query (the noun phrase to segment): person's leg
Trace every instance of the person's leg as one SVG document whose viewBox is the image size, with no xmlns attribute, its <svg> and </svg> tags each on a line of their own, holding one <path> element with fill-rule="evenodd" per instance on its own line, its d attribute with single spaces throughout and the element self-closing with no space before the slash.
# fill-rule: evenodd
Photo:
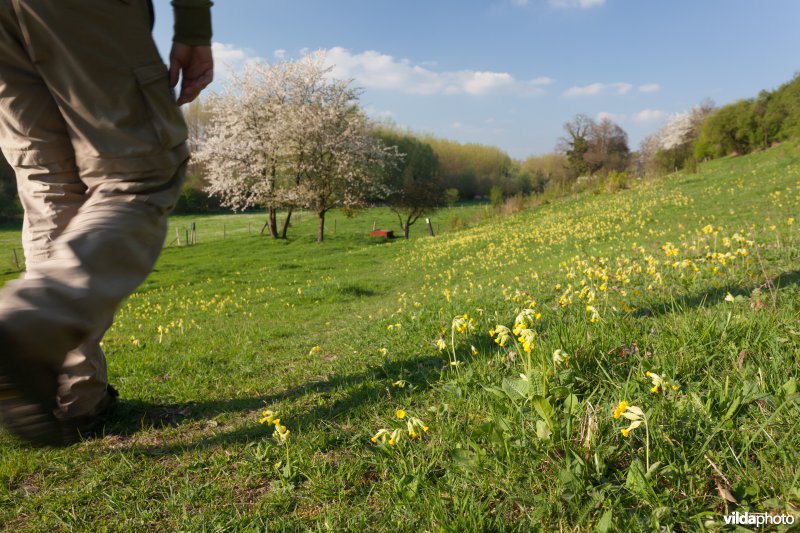
<svg viewBox="0 0 800 533">
<path fill-rule="evenodd" d="M 22 43 L 23 39 L 11 2 L 1 2 L 0 7 L 0 147 L 15 170 L 20 199 L 25 210 L 22 237 L 28 267 L 45 261 L 50 257 L 52 241 L 57 238 L 84 202 L 86 187 L 79 179 L 74 153 L 66 125 L 51 94 L 31 63 Z M 49 359 L 26 355 L 15 341 L 14 322 L 0 323 L 0 401 L 0 415 L 6 428 L 28 440 L 41 444 L 60 438 L 60 428 L 55 417 L 57 376 L 63 354 L 56 354 Z M 46 336 L 44 325 L 36 335 Z"/>
<path fill-rule="evenodd" d="M 73 163 L 86 190 L 86 199 L 61 234 L 53 240 L 46 260 L 33 264 L 25 278 L 8 284 L 0 295 L 0 332 L 31 362 L 37 361 L 56 372 L 62 368 L 67 353 L 104 329 L 122 299 L 129 295 L 148 275 L 162 247 L 166 229 L 166 216 L 179 194 L 187 156 L 185 124 L 168 87 L 167 74 L 149 34 L 147 7 L 145 0 L 29 0 L 25 2 L 13 1 L 20 36 L 2 44 L 22 48 L 30 58 L 30 68 L 38 74 L 67 129 L 75 157 Z M 52 146 L 27 130 L 29 116 L 2 116 L 5 128 L 0 139 L 5 155 L 19 173 L 29 166 L 43 165 Z M 0 64 L 0 100 L 4 109 L 18 110 L 40 105 L 38 99 L 30 100 L 24 87 L 6 81 L 6 70 L 4 52 Z"/>
<path fill-rule="evenodd" d="M 22 239 L 27 268 L 35 270 L 35 265 L 51 257 L 53 243 L 62 233 L 88 197 L 86 187 L 79 178 L 71 147 L 60 158 L 64 157 L 74 162 L 60 172 L 48 172 L 46 167 L 37 169 L 25 168 L 18 169 L 17 189 L 24 212 Z M 68 418 L 93 415 L 102 402 L 107 388 L 106 360 L 99 344 L 111 321 L 112 317 L 87 341 L 69 352 L 59 373 L 58 410 Z M 57 107 L 42 83 L 37 91 L 30 91 L 31 81 L 37 77 L 32 71 L 25 75 L 28 79 L 26 96 L 37 102 L 36 106 L 20 106 L 21 110 L 34 108 L 47 111 L 42 115 L 54 123 L 45 129 L 52 133 L 55 139 L 68 139 L 68 134 Z M 19 121 L 30 125 L 41 124 L 41 118 L 30 117 Z M 19 80 L 9 80 L 8 86 L 18 84 Z"/>
</svg>

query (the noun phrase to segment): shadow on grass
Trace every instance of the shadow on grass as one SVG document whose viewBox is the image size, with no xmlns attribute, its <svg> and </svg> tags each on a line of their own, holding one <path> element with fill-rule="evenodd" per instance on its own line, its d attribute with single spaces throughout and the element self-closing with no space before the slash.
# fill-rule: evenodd
<svg viewBox="0 0 800 533">
<path fill-rule="evenodd" d="M 318 425 L 321 421 L 334 419 L 343 413 L 385 400 L 387 396 L 387 383 L 400 377 L 416 384 L 413 392 L 407 388 L 392 388 L 389 393 L 394 398 L 401 398 L 427 390 L 440 378 L 443 367 L 447 367 L 447 359 L 441 355 L 431 356 L 392 360 L 357 373 L 333 376 L 325 380 L 310 382 L 275 394 L 246 398 L 192 402 L 160 405 L 134 400 L 122 400 L 106 428 L 107 435 L 125 438 L 147 429 L 175 427 L 191 421 L 210 420 L 223 413 L 237 413 L 257 411 L 268 405 L 283 401 L 300 399 L 304 396 L 331 393 L 344 390 L 344 397 L 312 408 L 303 413 L 292 414 L 292 431 L 300 432 L 305 428 Z M 189 443 L 143 446 L 139 444 L 129 447 L 129 451 L 160 455 L 227 444 L 242 443 L 264 438 L 264 428 L 256 423 L 227 432 L 222 432 Z"/>
<path fill-rule="evenodd" d="M 753 285 L 746 287 L 731 284 L 725 286 L 693 294 L 684 295 L 667 302 L 662 302 L 651 307 L 638 310 L 633 315 L 637 317 L 655 316 L 678 312 L 682 312 L 687 309 L 715 305 L 721 303 L 729 293 L 735 297 L 739 295 L 749 297 L 755 289 L 759 288 L 766 293 L 770 290 L 764 285 Z M 800 270 L 784 272 L 770 280 L 777 290 L 792 285 L 800 285 Z"/>
</svg>

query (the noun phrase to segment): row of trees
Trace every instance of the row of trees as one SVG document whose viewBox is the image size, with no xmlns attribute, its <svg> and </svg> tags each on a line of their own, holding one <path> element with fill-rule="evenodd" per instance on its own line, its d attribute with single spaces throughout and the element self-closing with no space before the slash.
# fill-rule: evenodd
<svg viewBox="0 0 800 533">
<path fill-rule="evenodd" d="M 349 212 L 369 204 L 384 203 L 395 213 L 407 239 L 411 226 L 424 215 L 446 203 L 479 197 L 491 197 L 497 204 L 510 195 L 526 194 L 545 187 L 541 177 L 534 177 L 500 148 L 475 144 L 462 144 L 430 136 L 420 137 L 385 124 L 379 125 L 368 120 L 358 103 L 360 92 L 345 81 L 331 79 L 322 54 L 313 54 L 297 62 L 254 63 L 232 79 L 221 94 L 212 94 L 206 102 L 191 106 L 187 113 L 191 143 L 196 155 L 189 170 L 190 180 L 202 176 L 204 191 L 220 201 L 220 206 L 236 210 L 260 207 L 269 213 L 263 230 L 276 238 L 285 238 L 295 208 L 312 209 L 319 217 L 318 241 L 324 240 L 325 213 L 334 208 L 342 208 Z M 180 207 L 202 204 L 194 186 L 186 190 Z M 280 222 L 279 213 L 286 213 Z"/>
<path fill-rule="evenodd" d="M 774 91 L 761 91 L 756 98 L 742 100 L 716 109 L 712 101 L 706 101 L 684 113 L 675 115 L 655 133 L 644 139 L 641 146 L 638 159 L 640 170 L 646 173 L 672 172 L 681 169 L 694 171 L 699 161 L 736 154 L 740 155 L 767 148 L 778 142 L 800 138 L 800 74 Z"/>
<path fill-rule="evenodd" d="M 298 61 L 270 64 L 255 63 L 233 78 L 223 92 L 189 106 L 186 115 L 192 147 L 196 155 L 190 166 L 188 183 L 177 209 L 187 211 L 205 211 L 219 206 L 236 210 L 260 207 L 269 213 L 263 230 L 276 238 L 285 238 L 295 209 L 312 209 L 319 217 L 318 241 L 324 240 L 325 214 L 336 207 L 348 212 L 377 202 L 390 206 L 408 238 L 410 227 L 426 213 L 459 199 L 490 198 L 496 204 L 511 196 L 547 192 L 564 193 L 574 190 L 576 182 L 591 176 L 616 184 L 628 170 L 638 175 L 695 167 L 698 160 L 759 149 L 779 141 L 800 136 L 800 75 L 774 92 L 763 91 L 758 97 L 716 109 L 709 101 L 673 118 L 642 142 L 639 153 L 631 154 L 625 130 L 608 118 L 596 120 L 580 113 L 567 123 L 553 153 L 517 161 L 496 147 L 458 142 L 401 131 L 392 125 L 371 123 L 359 104 L 360 91 L 345 81 L 332 79 L 320 52 Z M 13 172 L 0 157 L 0 218 L 19 215 L 19 206 L 14 197 Z"/>
<path fill-rule="evenodd" d="M 773 91 L 762 91 L 756 98 L 744 100 L 722 107 L 708 117 L 699 130 L 694 152 L 698 159 L 714 158 L 732 154 L 743 154 L 769 147 L 774 143 L 800 137 L 800 73 L 794 79 Z"/>
</svg>

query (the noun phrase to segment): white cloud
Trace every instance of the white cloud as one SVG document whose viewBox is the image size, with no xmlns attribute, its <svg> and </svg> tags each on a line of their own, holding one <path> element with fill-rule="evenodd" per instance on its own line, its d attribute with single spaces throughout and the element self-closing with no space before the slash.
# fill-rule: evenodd
<svg viewBox="0 0 800 533">
<path fill-rule="evenodd" d="M 648 83 L 650 84 L 645 84 L 638 87 L 639 92 L 646 93 L 651 93 L 660 91 L 661 88 L 659 84 L 655 83 Z"/>
<path fill-rule="evenodd" d="M 528 83 L 532 85 L 550 85 L 556 82 L 555 81 L 555 80 L 549 77 L 539 77 L 529 81 Z"/>
<path fill-rule="evenodd" d="M 627 117 L 623 114 L 616 114 L 608 112 L 599 112 L 597 115 L 597 121 L 601 121 L 605 119 L 608 119 L 616 123 L 625 121 Z"/>
<path fill-rule="evenodd" d="M 549 78 L 539 78 L 529 81 L 517 81 L 511 74 L 504 72 L 465 70 L 439 72 L 414 63 L 406 59 L 398 60 L 389 55 L 374 51 L 355 53 L 341 47 L 335 47 L 326 51 L 328 64 L 333 67 L 332 76 L 342 79 L 353 79 L 356 84 L 368 88 L 391 90 L 414 94 L 431 95 L 439 94 L 452 95 L 456 94 L 481 95 L 501 91 L 510 91 L 525 95 L 537 95 L 543 92 L 541 86 L 554 82 Z"/>
<path fill-rule="evenodd" d="M 662 120 L 668 116 L 666 112 L 659 110 L 646 109 L 639 112 L 632 117 L 635 122 L 653 122 Z"/>
<path fill-rule="evenodd" d="M 538 96 L 544 92 L 543 87 L 555 83 L 551 77 L 540 77 L 527 81 L 518 80 L 506 72 L 468 70 L 450 71 L 437 71 L 432 68 L 436 63 L 413 64 L 409 59 L 396 59 L 392 56 L 374 51 L 355 53 L 341 47 L 335 47 L 326 51 L 326 64 L 332 68 L 332 76 L 341 79 L 353 79 L 357 85 L 367 88 L 389 90 L 413 94 L 431 95 L 442 94 L 447 95 L 464 94 L 478 96 L 503 91 L 525 96 Z M 219 79 L 226 79 L 234 72 L 239 72 L 248 63 L 265 60 L 249 50 L 230 44 L 214 42 L 212 46 Z M 282 60 L 290 56 L 285 49 L 277 49 L 271 54 L 277 59 Z M 305 48 L 299 51 L 300 55 L 305 55 L 311 51 Z"/>
<path fill-rule="evenodd" d="M 605 0 L 550 0 L 550 4 L 555 7 L 562 8 L 573 8 L 577 7 L 582 8 L 589 8 L 597 6 L 601 6 L 605 4 Z"/>
<path fill-rule="evenodd" d="M 394 118 L 394 112 L 387 110 L 383 110 L 376 108 L 373 106 L 368 106 L 365 110 L 368 115 L 374 119 L 379 120 L 389 120 Z"/>
<path fill-rule="evenodd" d="M 565 91 L 564 95 L 569 97 L 580 96 L 589 96 L 602 94 L 612 92 L 620 95 L 624 95 L 630 92 L 633 87 L 632 85 L 628 83 L 618 82 L 609 84 L 599 83 L 595 83 L 585 86 L 575 86 L 571 87 Z"/>
<path fill-rule="evenodd" d="M 212 42 L 212 49 L 215 65 L 215 72 L 218 78 L 228 78 L 232 73 L 240 71 L 248 63 L 262 60 L 252 52 L 252 50 L 241 48 L 231 44 L 216 42 Z"/>
<path fill-rule="evenodd" d="M 451 124 L 451 128 L 456 129 L 461 129 L 463 126 L 464 125 L 460 122 L 456 121 Z"/>
</svg>

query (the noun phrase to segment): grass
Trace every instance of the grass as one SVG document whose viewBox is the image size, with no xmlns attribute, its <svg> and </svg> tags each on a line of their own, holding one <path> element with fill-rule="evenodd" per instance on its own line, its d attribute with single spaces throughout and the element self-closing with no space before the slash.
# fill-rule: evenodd
<svg viewBox="0 0 800 533">
<path fill-rule="evenodd" d="M 173 217 L 166 248 L 152 277 L 125 303 L 104 342 L 112 380 L 124 397 L 105 437 L 61 450 L 30 450 L 0 435 L 0 522 L 9 530 L 107 529 L 220 530 L 394 530 L 690 531 L 723 529 L 723 515 L 734 510 L 800 515 L 800 441 L 797 384 L 800 353 L 800 220 L 800 164 L 796 145 L 784 145 L 762 153 L 704 163 L 698 175 L 677 175 L 612 194 L 581 194 L 503 219 L 490 219 L 481 205 L 437 214 L 435 240 L 415 225 L 410 242 L 371 240 L 369 229 L 398 225 L 386 210 L 368 211 L 351 220 L 336 214 L 324 245 L 314 244 L 315 220 L 307 214 L 292 227 L 288 242 L 259 237 L 261 216 Z M 275 411 L 291 434 L 284 444 L 273 436 L 274 425 L 258 424 L 264 409 Z M 197 223 L 199 245 L 179 247 L 169 241 L 192 221 Z M 15 247 L 19 229 L 0 231 L 2 251 Z M 613 414 L 623 399 L 637 409 L 618 419 Z M 446 231 L 482 217 L 487 219 L 460 231 Z M 504 341 L 499 333 L 516 325 L 518 333 Z M 645 420 L 625 438 L 619 430 Z"/>
</svg>

